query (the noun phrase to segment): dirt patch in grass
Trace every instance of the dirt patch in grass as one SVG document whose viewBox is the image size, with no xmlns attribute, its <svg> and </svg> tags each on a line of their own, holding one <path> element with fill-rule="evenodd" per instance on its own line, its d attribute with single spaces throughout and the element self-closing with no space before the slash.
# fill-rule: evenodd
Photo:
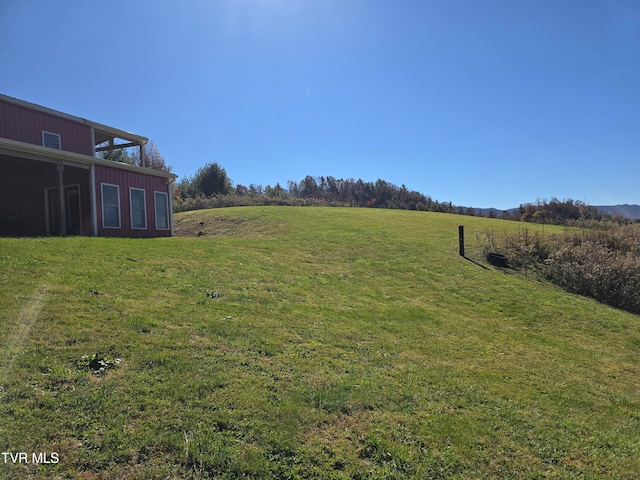
<svg viewBox="0 0 640 480">
<path fill-rule="evenodd" d="M 217 237 L 240 238 L 271 236 L 278 231 L 277 225 L 260 217 L 244 216 L 234 216 L 223 210 L 203 210 L 205 211 L 183 212 L 175 215 L 174 219 L 175 231 L 175 235 L 181 237 Z"/>
<path fill-rule="evenodd" d="M 190 237 L 199 236 L 228 236 L 237 233 L 247 221 L 247 219 L 239 218 L 223 218 L 206 215 L 192 215 L 188 216 L 176 216 L 175 223 L 175 232 L 176 236 Z"/>
</svg>

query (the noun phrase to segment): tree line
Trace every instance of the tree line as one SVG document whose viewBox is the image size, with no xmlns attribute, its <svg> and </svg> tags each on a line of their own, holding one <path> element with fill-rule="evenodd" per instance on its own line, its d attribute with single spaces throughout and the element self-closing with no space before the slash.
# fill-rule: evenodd
<svg viewBox="0 0 640 480">
<path fill-rule="evenodd" d="M 299 182 L 288 180 L 286 188 L 277 183 L 273 186 L 233 184 L 223 167 L 213 161 L 198 168 L 194 175 L 182 178 L 174 187 L 174 207 L 176 212 L 201 208 L 248 205 L 322 205 L 415 210 L 470 215 L 481 215 L 481 211 L 472 207 L 455 206 L 451 201 L 441 202 L 425 194 L 379 179 L 374 182 L 350 178 L 346 179 L 329 176 L 315 177 L 308 175 Z M 549 200 L 538 200 L 534 203 L 526 203 L 511 211 L 497 211 L 489 208 L 484 216 L 511 220 L 546 224 L 571 225 L 588 222 L 613 221 L 617 223 L 628 223 L 621 215 L 611 216 L 584 202 L 570 199 L 560 200 L 554 197 Z M 138 150 L 117 148 L 99 152 L 99 158 L 140 166 L 141 162 Z M 144 147 L 145 165 L 149 168 L 170 172 L 172 168 L 166 161 L 153 142 L 148 142 Z"/>
<path fill-rule="evenodd" d="M 451 201 L 443 202 L 417 191 L 411 190 L 404 185 L 398 186 L 382 179 L 372 181 L 338 178 L 331 176 L 307 176 L 298 182 L 289 180 L 284 188 L 280 183 L 265 186 L 254 184 L 247 186 L 240 184 L 234 186 L 223 167 L 216 163 L 209 163 L 199 168 L 194 175 L 181 178 L 174 190 L 174 203 L 176 211 L 229 206 L 252 205 L 323 205 L 416 210 L 479 216 L 481 211 L 472 207 L 455 206 Z M 621 215 L 613 216 L 583 202 L 570 199 L 560 200 L 554 197 L 549 200 L 538 200 L 534 203 L 526 203 L 511 211 L 498 211 L 490 209 L 482 216 L 535 223 L 563 225 L 573 225 L 612 220 L 617 223 L 628 223 Z"/>
<path fill-rule="evenodd" d="M 177 210 L 190 209 L 188 206 L 206 204 L 207 199 L 216 198 L 215 204 L 219 205 L 223 197 L 239 197 L 235 199 L 228 198 L 230 204 L 237 205 L 240 199 L 247 199 L 243 204 L 269 204 L 298 205 L 305 204 L 401 209 L 455 213 L 453 204 L 449 202 L 441 202 L 419 192 L 410 190 L 405 185 L 399 186 L 381 179 L 374 182 L 351 178 L 347 179 L 325 176 L 313 177 L 309 175 L 298 182 L 290 180 L 284 188 L 280 183 L 265 186 L 253 184 L 247 186 L 240 184 L 233 186 L 224 169 L 218 163 L 210 163 L 198 169 L 194 175 L 183 178 L 176 185 L 174 199 Z"/>
<path fill-rule="evenodd" d="M 589 205 L 582 201 L 578 201 L 570 199 L 560 200 L 554 197 L 550 200 L 537 200 L 535 204 L 529 203 L 520 205 L 518 209 L 511 215 L 514 220 L 537 223 L 563 225 L 580 221 L 591 221 L 612 220 L 612 215 L 601 212 L 595 207 Z M 622 220 L 621 216 L 615 220 Z"/>
</svg>

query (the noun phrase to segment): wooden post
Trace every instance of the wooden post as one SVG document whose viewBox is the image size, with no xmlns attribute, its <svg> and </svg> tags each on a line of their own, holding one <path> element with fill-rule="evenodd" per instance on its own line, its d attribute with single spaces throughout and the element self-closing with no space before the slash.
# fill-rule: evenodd
<svg viewBox="0 0 640 480">
<path fill-rule="evenodd" d="M 64 166 L 61 164 L 57 164 L 58 172 L 58 189 L 59 199 L 60 221 L 60 233 L 63 237 L 67 235 L 66 226 L 66 207 L 65 203 L 64 182 Z"/>
<path fill-rule="evenodd" d="M 460 256 L 465 256 L 464 241 L 464 226 L 460 225 L 459 228 L 459 250 Z"/>
</svg>

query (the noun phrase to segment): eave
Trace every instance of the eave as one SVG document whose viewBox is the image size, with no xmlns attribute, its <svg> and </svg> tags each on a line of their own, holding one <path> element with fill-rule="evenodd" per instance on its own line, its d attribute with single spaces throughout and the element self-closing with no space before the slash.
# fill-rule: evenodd
<svg viewBox="0 0 640 480">
<path fill-rule="evenodd" d="M 0 154 L 41 161 L 63 164 L 80 167 L 89 168 L 93 165 L 97 165 L 151 175 L 165 178 L 175 180 L 177 175 L 170 173 L 102 159 L 86 155 L 60 150 L 45 147 L 28 143 L 8 139 L 4 138 L 0 138 Z"/>
</svg>

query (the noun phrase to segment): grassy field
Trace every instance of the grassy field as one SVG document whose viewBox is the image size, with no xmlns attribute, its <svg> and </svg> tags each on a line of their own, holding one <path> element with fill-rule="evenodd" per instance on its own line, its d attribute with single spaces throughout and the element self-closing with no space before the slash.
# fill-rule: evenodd
<svg viewBox="0 0 640 480">
<path fill-rule="evenodd" d="M 632 479 L 640 472 L 640 318 L 565 292 L 535 277 L 483 265 L 473 233 L 526 228 L 514 222 L 420 212 L 365 209 L 271 207 L 246 207 L 182 213 L 176 216 L 178 237 L 152 240 L 84 238 L 0 239 L 0 478 L 167 479 L 244 478 L 459 478 L 531 478 Z M 458 256 L 457 225 L 465 223 L 471 260 Z M 44 453 L 58 462 L 34 464 L 32 454 Z M 29 463 L 11 460 L 26 452 Z"/>
</svg>

